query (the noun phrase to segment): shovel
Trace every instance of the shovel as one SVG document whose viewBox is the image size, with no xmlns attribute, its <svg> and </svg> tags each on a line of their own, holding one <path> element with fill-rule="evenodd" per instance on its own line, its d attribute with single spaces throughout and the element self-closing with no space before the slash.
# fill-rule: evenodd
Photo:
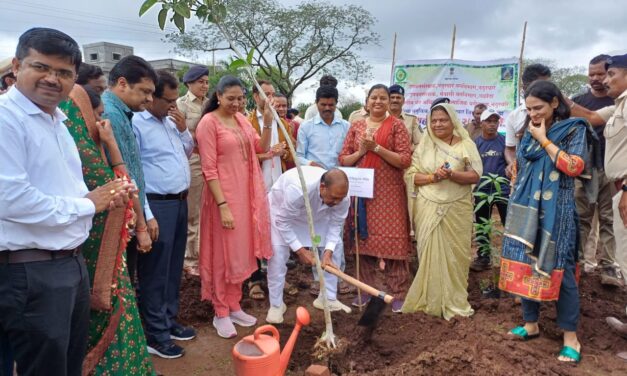
<svg viewBox="0 0 627 376">
<path fill-rule="evenodd" d="M 359 326 L 363 326 L 373 330 L 376 326 L 378 321 L 386 306 L 386 303 L 389 304 L 394 300 L 394 297 L 382 291 L 376 289 L 354 278 L 331 266 L 322 266 L 325 271 L 334 275 L 340 278 L 346 282 L 362 290 L 372 296 L 368 303 L 364 312 L 358 323 Z"/>
</svg>

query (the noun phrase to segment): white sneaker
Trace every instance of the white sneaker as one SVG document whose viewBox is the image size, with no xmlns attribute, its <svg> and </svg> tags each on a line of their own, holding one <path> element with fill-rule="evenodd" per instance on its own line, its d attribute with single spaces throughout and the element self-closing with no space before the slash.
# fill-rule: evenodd
<svg viewBox="0 0 627 376">
<path fill-rule="evenodd" d="M 330 311 L 343 311 L 346 313 L 350 313 L 352 312 L 351 308 L 343 304 L 343 303 L 338 300 L 328 300 L 328 303 Z M 313 305 L 316 308 L 322 310 L 324 309 L 322 301 L 323 300 L 319 297 L 314 300 Z"/>
<path fill-rule="evenodd" d="M 237 332 L 230 317 L 225 317 L 219 318 L 214 316 L 213 321 L 213 325 L 217 332 L 220 337 L 229 339 L 237 336 Z"/>
<path fill-rule="evenodd" d="M 250 327 L 254 326 L 257 322 L 257 319 L 253 316 L 246 313 L 242 310 L 238 310 L 240 311 L 231 312 L 229 317 L 233 323 L 243 327 Z"/>
<path fill-rule="evenodd" d="M 277 307 L 271 306 L 269 310 L 268 311 L 266 318 L 266 322 L 272 324 L 279 324 L 283 323 L 284 319 L 284 317 L 283 316 L 287 309 L 287 307 L 284 303 L 280 306 L 282 307 Z"/>
</svg>

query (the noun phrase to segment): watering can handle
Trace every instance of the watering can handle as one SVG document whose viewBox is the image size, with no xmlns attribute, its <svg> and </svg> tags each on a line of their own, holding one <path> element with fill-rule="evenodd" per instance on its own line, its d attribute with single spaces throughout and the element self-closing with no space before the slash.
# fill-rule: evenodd
<svg viewBox="0 0 627 376">
<path fill-rule="evenodd" d="M 254 334 L 254 338 L 255 340 L 259 339 L 260 335 L 264 333 L 271 333 L 273 338 L 277 341 L 281 340 L 280 339 L 280 335 L 278 331 L 274 326 L 270 325 L 263 325 L 255 330 Z"/>
</svg>

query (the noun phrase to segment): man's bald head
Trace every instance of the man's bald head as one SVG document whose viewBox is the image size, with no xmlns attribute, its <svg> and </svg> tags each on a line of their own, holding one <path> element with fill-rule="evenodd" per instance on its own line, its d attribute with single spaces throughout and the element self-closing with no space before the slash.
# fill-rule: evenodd
<svg viewBox="0 0 627 376">
<path fill-rule="evenodd" d="M 321 178 L 320 185 L 320 192 L 323 202 L 328 206 L 334 206 L 341 202 L 348 194 L 349 183 L 347 175 L 341 170 L 336 168 L 333 168 L 324 173 Z"/>
</svg>

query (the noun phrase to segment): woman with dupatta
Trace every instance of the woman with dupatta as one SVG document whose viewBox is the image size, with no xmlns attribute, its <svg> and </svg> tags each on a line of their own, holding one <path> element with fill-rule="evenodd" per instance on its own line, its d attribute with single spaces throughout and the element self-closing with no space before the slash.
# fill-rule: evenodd
<svg viewBox="0 0 627 376">
<path fill-rule="evenodd" d="M 419 269 L 409 290 L 402 312 L 407 313 L 422 311 L 428 314 L 449 319 L 455 316 L 471 316 L 474 312 L 468 301 L 468 276 L 471 259 L 471 244 L 473 220 L 472 185 L 478 182 L 482 173 L 482 163 L 478 150 L 460 121 L 452 104 L 442 103 L 432 107 L 428 119 L 427 133 L 414 152 L 412 164 L 405 174 L 406 185 L 414 187 L 416 197 L 414 212 L 415 235 L 419 252 Z"/>
<path fill-rule="evenodd" d="M 213 324 L 219 336 L 229 339 L 238 335 L 233 323 L 245 327 L 255 326 L 257 319 L 242 310 L 240 303 L 242 296 L 242 284 L 257 268 L 257 259 L 269 259 L 272 255 L 270 236 L 270 218 L 264 181 L 256 154 L 268 152 L 272 132 L 264 132 L 260 137 L 248 120 L 238 111 L 245 99 L 242 81 L 232 76 L 224 76 L 220 80 L 204 111 L 196 131 L 203 175 L 207 183 L 203 192 L 200 229 L 200 251 L 199 268 L 201 280 L 201 296 L 203 300 L 211 300 L 215 313 Z M 272 123 L 271 100 L 264 104 L 263 126 L 268 130 Z"/>
<path fill-rule="evenodd" d="M 91 289 L 91 310 L 88 345 L 88 353 L 83 364 L 83 375 L 150 375 L 155 374 L 150 356 L 147 352 L 145 338 L 136 303 L 135 293 L 130 282 L 125 263 L 125 250 L 129 237 L 128 228 L 134 216 L 130 208 L 111 210 L 96 215 L 93 220 L 93 225 L 89 237 L 82 246 L 82 250 L 90 277 Z M 59 106 L 68 118 L 65 123 L 77 146 L 82 163 L 84 180 L 90 190 L 118 177 L 126 177 L 127 173 L 110 125 L 107 121 L 97 121 L 88 95 L 81 86 L 75 85 L 67 100 Z M 111 165 L 107 164 L 103 146 L 110 155 Z"/>
<path fill-rule="evenodd" d="M 522 297 L 522 306 L 524 325 L 513 329 L 508 333 L 512 338 L 526 340 L 538 337 L 540 333 L 538 324 L 541 301 L 556 301 L 558 326 L 564 330 L 563 346 L 558 359 L 565 362 L 579 362 L 581 347 L 576 334 L 579 315 L 579 296 L 575 272 L 578 255 L 578 219 L 574 197 L 574 178 L 580 175 L 584 168 L 583 154 L 587 147 L 587 123 L 581 118 L 570 118 L 570 109 L 556 85 L 548 81 L 536 81 L 524 92 L 528 115 L 527 126 L 517 153 L 517 164 L 518 174 L 510 200 L 503 242 L 499 287 L 503 290 Z"/>
<path fill-rule="evenodd" d="M 360 263 L 359 278 L 366 284 L 377 286 L 377 270 L 382 271 L 389 292 L 396 298 L 392 303 L 392 311 L 399 313 L 409 284 L 409 256 L 411 248 L 409 236 L 407 206 L 407 197 L 403 180 L 403 170 L 409 166 L 411 158 L 410 137 L 403 121 L 389 114 L 389 89 L 384 85 L 378 84 L 371 87 L 367 97 L 368 117 L 354 121 L 347 134 L 339 159 L 340 165 L 374 169 L 374 197 L 370 199 L 359 199 L 357 207 L 358 217 L 355 227 L 359 234 L 359 259 Z M 352 304 L 359 307 L 367 304 L 370 298 L 368 294 L 361 294 L 361 302 L 357 296 Z"/>
</svg>

